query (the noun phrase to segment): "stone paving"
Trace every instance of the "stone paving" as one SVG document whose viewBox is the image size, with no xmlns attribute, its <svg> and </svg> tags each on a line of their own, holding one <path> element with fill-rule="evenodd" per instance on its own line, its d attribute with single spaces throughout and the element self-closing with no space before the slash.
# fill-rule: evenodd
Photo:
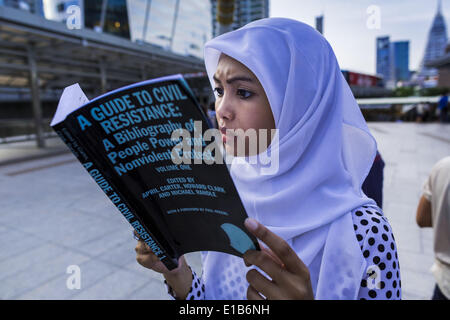
<svg viewBox="0 0 450 320">
<path fill-rule="evenodd" d="M 132 236 L 131 228 L 72 155 L 68 153 L 25 161 L 10 163 L 15 154 L 22 159 L 28 149 L 33 149 L 32 154 L 39 153 L 28 143 L 29 144 L 0 145 L 0 164 L 6 159 L 9 164 L 0 165 L 0 299 L 168 299 L 161 276 L 138 265 L 135 259 L 135 241 Z M 384 211 L 393 228 L 398 247 L 404 299 L 430 299 L 434 285 L 434 280 L 429 270 L 433 262 L 433 234 L 431 229 L 419 229 L 415 222 L 416 207 L 421 193 L 421 188 L 433 164 L 443 157 L 450 154 L 450 125 L 405 123 L 381 123 L 369 123 L 370 129 L 377 140 L 381 154 L 385 161 Z M 81 273 L 81 289 L 68 289 L 67 283 L 71 275 L 67 270 L 69 266 L 78 266 Z M 198 253 L 188 254 L 188 259 L 197 273 L 201 274 L 201 261 Z M 53 151 L 63 148 L 56 139 L 49 141 Z"/>
</svg>

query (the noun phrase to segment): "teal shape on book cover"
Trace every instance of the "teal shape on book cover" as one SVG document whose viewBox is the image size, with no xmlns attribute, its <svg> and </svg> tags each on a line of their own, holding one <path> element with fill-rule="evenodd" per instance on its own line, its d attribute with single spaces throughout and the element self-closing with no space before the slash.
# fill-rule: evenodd
<svg viewBox="0 0 450 320">
<path fill-rule="evenodd" d="M 232 224 L 228 223 L 223 223 L 221 227 L 227 235 L 229 239 L 231 247 L 232 247 L 243 255 L 247 250 L 256 250 L 255 246 L 250 238 L 243 230 L 236 226 Z"/>
</svg>

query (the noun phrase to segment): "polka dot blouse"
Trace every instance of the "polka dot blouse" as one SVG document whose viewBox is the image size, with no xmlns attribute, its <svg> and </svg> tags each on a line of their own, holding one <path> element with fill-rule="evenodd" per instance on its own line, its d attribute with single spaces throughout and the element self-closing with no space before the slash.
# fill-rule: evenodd
<svg viewBox="0 0 450 320">
<path fill-rule="evenodd" d="M 358 299 L 363 300 L 397 300 L 401 299 L 401 290 L 400 269 L 394 236 L 388 220 L 384 216 L 381 209 L 376 206 L 364 206 L 357 209 L 352 212 L 353 225 L 356 237 L 358 241 L 363 255 L 367 263 L 366 272 L 361 282 Z M 201 278 L 192 270 L 192 284 L 186 300 L 200 300 L 205 299 L 205 287 Z M 235 291 L 233 296 L 240 296 L 245 299 L 247 287 L 241 285 L 241 292 L 237 295 Z M 166 283 L 169 296 L 175 300 L 172 290 Z"/>
</svg>

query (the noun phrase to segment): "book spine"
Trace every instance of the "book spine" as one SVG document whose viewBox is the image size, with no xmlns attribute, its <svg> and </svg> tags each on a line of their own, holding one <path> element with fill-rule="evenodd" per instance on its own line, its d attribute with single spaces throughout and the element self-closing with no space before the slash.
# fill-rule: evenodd
<svg viewBox="0 0 450 320">
<path fill-rule="evenodd" d="M 137 232 L 142 240 L 151 248 L 153 252 L 168 269 L 171 270 L 175 269 L 178 265 L 178 257 L 171 257 L 168 253 L 166 249 L 164 249 L 144 224 L 137 214 L 134 213 L 120 192 L 109 179 L 106 179 L 105 175 L 100 171 L 101 166 L 96 163 L 95 158 L 89 154 L 88 148 L 84 148 L 81 143 L 80 139 L 76 139 L 67 126 L 63 122 L 54 126 L 53 129 L 68 147 L 75 156 L 98 185 L 108 197 L 112 201 L 119 211 Z"/>
</svg>

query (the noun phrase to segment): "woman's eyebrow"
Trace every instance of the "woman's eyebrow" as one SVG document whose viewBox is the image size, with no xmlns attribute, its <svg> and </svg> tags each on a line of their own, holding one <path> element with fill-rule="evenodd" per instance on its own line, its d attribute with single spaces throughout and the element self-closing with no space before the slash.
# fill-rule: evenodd
<svg viewBox="0 0 450 320">
<path fill-rule="evenodd" d="M 251 78 L 246 76 L 234 76 L 236 77 L 232 77 L 226 80 L 227 83 L 230 84 L 236 81 L 244 81 L 252 83 L 255 81 Z M 221 81 L 215 76 L 217 75 L 213 75 L 213 78 L 216 82 L 221 83 Z"/>
</svg>

